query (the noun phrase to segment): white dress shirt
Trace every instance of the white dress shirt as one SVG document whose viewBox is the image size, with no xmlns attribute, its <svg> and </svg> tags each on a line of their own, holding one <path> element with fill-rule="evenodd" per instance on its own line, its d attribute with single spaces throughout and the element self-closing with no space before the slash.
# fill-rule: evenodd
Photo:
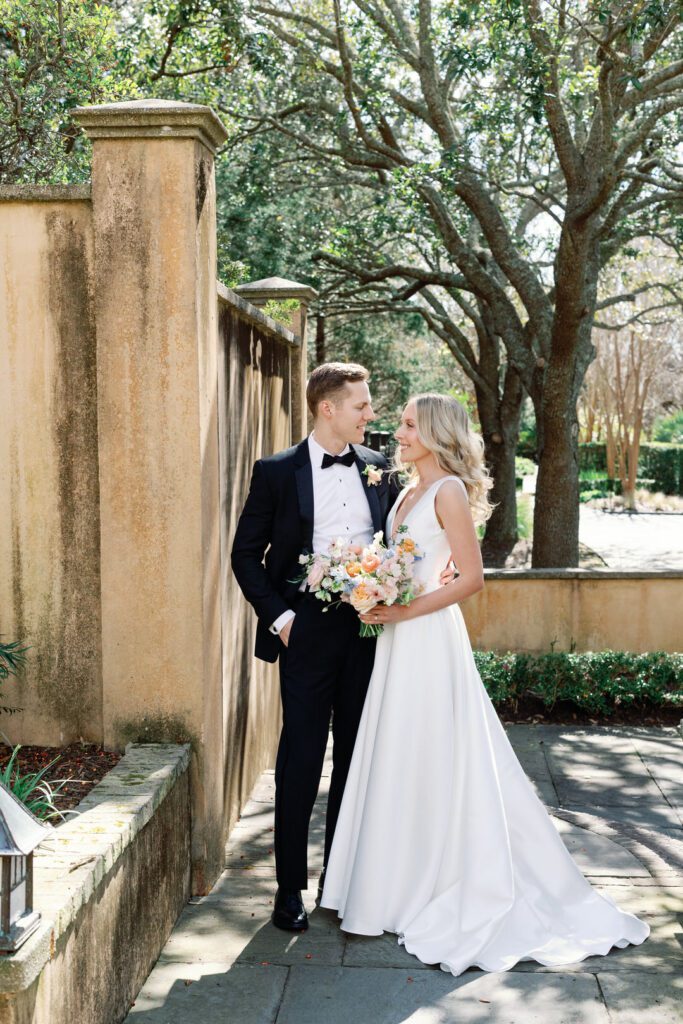
<svg viewBox="0 0 683 1024">
<path fill-rule="evenodd" d="M 355 543 L 365 546 L 372 541 L 374 534 L 372 518 L 362 479 L 356 465 L 344 466 L 341 462 L 322 470 L 323 455 L 328 454 L 311 433 L 308 438 L 309 453 L 311 462 L 314 502 L 313 553 L 325 553 L 333 542 L 340 537 L 349 543 Z M 295 613 L 290 609 L 283 613 L 270 627 L 271 632 L 278 634 L 286 623 L 292 619 Z M 346 454 L 350 449 L 347 444 L 340 455 Z"/>
</svg>

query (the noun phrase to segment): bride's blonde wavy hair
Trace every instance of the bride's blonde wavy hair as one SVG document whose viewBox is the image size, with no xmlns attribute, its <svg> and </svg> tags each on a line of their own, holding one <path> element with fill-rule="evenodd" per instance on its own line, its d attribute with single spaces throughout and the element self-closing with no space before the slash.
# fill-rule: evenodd
<svg viewBox="0 0 683 1024">
<path fill-rule="evenodd" d="M 440 467 L 447 473 L 458 476 L 465 485 L 473 517 L 476 523 L 484 523 L 494 510 L 487 496 L 493 484 L 484 460 L 484 445 L 482 437 L 473 431 L 466 410 L 454 397 L 435 393 L 426 393 L 415 396 L 409 400 L 415 402 L 417 431 L 422 444 L 434 454 Z M 400 457 L 400 448 L 397 448 L 393 460 L 394 468 L 412 484 L 418 477 L 417 469 L 409 465 L 404 466 Z"/>
</svg>

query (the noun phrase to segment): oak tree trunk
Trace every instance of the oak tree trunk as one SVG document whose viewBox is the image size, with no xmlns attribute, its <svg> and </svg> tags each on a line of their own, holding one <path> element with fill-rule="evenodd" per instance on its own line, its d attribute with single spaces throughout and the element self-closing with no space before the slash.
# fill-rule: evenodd
<svg viewBox="0 0 683 1024">
<path fill-rule="evenodd" d="M 579 493 L 578 422 L 575 390 L 573 386 L 573 367 L 570 361 L 566 366 L 551 365 L 546 372 L 540 409 L 536 410 L 539 445 L 539 469 L 535 495 L 532 568 L 561 568 L 578 566 Z"/>
<path fill-rule="evenodd" d="M 502 396 L 492 397 L 475 386 L 479 418 L 485 445 L 485 457 L 494 485 L 489 495 L 490 502 L 495 506 L 491 517 L 487 522 L 481 547 L 484 565 L 488 567 L 503 567 L 518 538 L 515 460 L 524 390 L 517 373 L 508 365 Z"/>
</svg>

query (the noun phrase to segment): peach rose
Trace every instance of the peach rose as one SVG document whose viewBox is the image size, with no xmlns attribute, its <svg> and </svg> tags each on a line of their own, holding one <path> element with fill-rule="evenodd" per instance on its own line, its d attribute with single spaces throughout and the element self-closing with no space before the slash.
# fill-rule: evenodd
<svg viewBox="0 0 683 1024">
<path fill-rule="evenodd" d="M 416 547 L 415 541 L 410 538 L 411 537 L 406 537 L 400 544 L 399 546 L 401 550 L 410 553 L 414 552 Z"/>
<path fill-rule="evenodd" d="M 357 576 L 361 573 L 362 569 L 361 564 L 356 561 L 352 562 L 348 562 L 345 567 L 347 574 L 351 577 Z"/>
<path fill-rule="evenodd" d="M 349 597 L 350 603 L 359 614 L 367 613 L 377 602 L 374 589 L 369 587 L 364 583 L 360 582 L 351 593 Z"/>
<path fill-rule="evenodd" d="M 363 571 L 369 573 L 373 572 L 381 563 L 381 559 L 375 554 L 369 551 L 363 558 L 361 564 Z"/>
</svg>

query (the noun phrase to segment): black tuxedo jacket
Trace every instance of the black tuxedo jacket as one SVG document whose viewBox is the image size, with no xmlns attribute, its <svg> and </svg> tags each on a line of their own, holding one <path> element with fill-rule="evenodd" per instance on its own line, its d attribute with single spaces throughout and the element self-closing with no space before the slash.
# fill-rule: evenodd
<svg viewBox="0 0 683 1024">
<path fill-rule="evenodd" d="M 268 662 L 277 661 L 282 641 L 268 629 L 282 613 L 292 607 L 300 584 L 294 580 L 302 574 L 298 555 L 312 552 L 314 516 L 313 478 L 307 437 L 297 445 L 255 463 L 248 496 L 236 529 L 231 556 L 232 568 L 242 592 L 255 609 L 258 619 L 255 649 L 256 656 Z M 370 509 L 375 532 L 383 530 L 388 512 L 400 488 L 395 475 L 385 472 L 377 485 L 371 485 L 362 473 L 368 464 L 387 470 L 387 462 L 384 456 L 365 447 L 354 444 L 356 461 Z"/>
</svg>

